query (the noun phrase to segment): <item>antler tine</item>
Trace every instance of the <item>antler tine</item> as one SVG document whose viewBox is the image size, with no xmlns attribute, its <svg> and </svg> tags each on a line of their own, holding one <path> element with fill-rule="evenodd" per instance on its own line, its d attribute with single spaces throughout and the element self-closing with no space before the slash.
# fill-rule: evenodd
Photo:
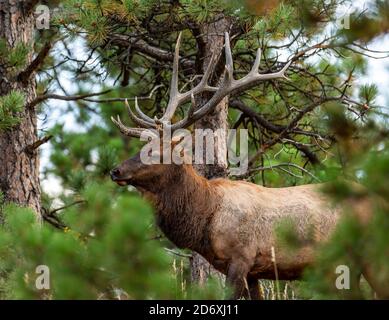
<svg viewBox="0 0 389 320">
<path fill-rule="evenodd" d="M 157 128 L 155 122 L 150 122 L 151 119 L 142 112 L 139 107 L 137 98 L 135 98 L 135 106 L 137 111 L 140 115 L 145 117 L 145 119 L 141 119 L 136 116 L 132 110 L 129 104 L 127 99 L 125 99 L 125 105 L 128 111 L 130 117 L 134 122 L 143 128 L 131 128 L 124 125 L 121 120 L 119 115 L 116 119 L 111 117 L 112 122 L 118 127 L 122 134 L 132 137 L 143 138 L 149 139 L 158 138 L 159 136 L 158 134 L 150 130 L 151 128 L 153 129 Z"/>
<path fill-rule="evenodd" d="M 259 68 L 261 57 L 261 49 L 257 49 L 256 59 L 250 72 L 244 77 L 238 80 L 233 79 L 233 60 L 229 36 L 227 32 L 225 34 L 225 54 L 226 64 L 225 68 L 226 70 L 224 82 L 216 91 L 212 98 L 199 109 L 193 112 L 192 107 L 190 110 L 191 112 L 182 120 L 171 126 L 172 130 L 189 126 L 207 114 L 212 110 L 227 96 L 233 94 L 237 94 L 246 90 L 248 90 L 254 87 L 261 82 L 267 80 L 281 78 L 288 79 L 285 74 L 286 71 L 292 62 L 292 60 L 288 61 L 280 71 L 267 74 L 259 74 Z"/>
<path fill-rule="evenodd" d="M 279 73 L 281 77 L 282 77 L 287 80 L 291 80 L 285 75 L 285 73 L 293 61 L 294 60 L 289 60 L 285 65 L 280 71 Z"/>
<path fill-rule="evenodd" d="M 261 48 L 258 48 L 257 51 L 255 61 L 252 68 L 250 72 L 250 74 L 254 74 L 258 73 L 259 65 L 260 67 L 261 55 Z"/>
<path fill-rule="evenodd" d="M 116 120 L 114 117 L 111 117 L 111 121 L 115 124 L 124 135 L 133 137 L 137 137 L 139 138 L 141 133 L 139 129 L 140 128 L 129 128 L 123 125 L 119 116 L 118 115 Z"/>
<path fill-rule="evenodd" d="M 203 77 L 202 78 L 198 86 L 191 90 L 188 94 L 190 93 L 190 96 L 195 93 L 196 90 L 198 90 L 202 89 L 208 91 L 215 91 L 219 88 L 209 86 L 208 83 L 213 70 L 216 58 L 216 53 L 217 52 L 213 51 L 209 62 Z"/>
<path fill-rule="evenodd" d="M 180 46 L 181 42 L 182 32 L 180 32 L 176 43 L 174 58 L 173 63 L 173 70 L 171 82 L 170 92 L 170 96 L 167 108 L 165 113 L 161 119 L 163 121 L 170 121 L 174 114 L 179 103 L 179 97 L 180 95 L 178 87 L 178 81 L 179 59 L 179 54 Z"/>
<path fill-rule="evenodd" d="M 255 61 L 251 70 L 246 76 L 236 81 L 233 74 L 234 70 L 231 46 L 228 31 L 225 34 L 225 59 L 226 61 L 224 82 L 217 88 L 209 87 L 208 81 L 213 69 L 213 65 L 214 53 L 209 64 L 203 78 L 197 86 L 191 90 L 182 94 L 178 92 L 178 64 L 179 46 L 181 39 L 181 33 L 178 38 L 175 55 L 173 70 L 173 77 L 172 82 L 171 95 L 166 113 L 161 119 L 163 121 L 170 120 L 178 106 L 183 103 L 191 99 L 192 105 L 186 117 L 173 125 L 168 124 L 172 130 L 189 126 L 215 108 L 218 103 L 228 95 L 235 94 L 251 89 L 261 82 L 267 80 L 281 78 L 287 79 L 285 73 L 292 61 L 288 61 L 280 71 L 266 74 L 260 74 L 259 69 L 261 58 L 261 49 L 257 50 Z M 204 91 L 216 91 L 210 100 L 199 109 L 195 111 L 194 100 L 194 95 Z"/>
<path fill-rule="evenodd" d="M 208 84 L 211 75 L 214 68 L 214 66 L 216 58 L 216 54 L 214 51 L 211 56 L 211 58 L 208 64 L 205 72 L 199 84 L 190 90 L 184 93 L 179 93 L 178 104 L 180 104 L 191 100 L 193 101 L 192 95 L 193 96 L 200 93 L 204 91 L 217 91 L 218 89 L 217 87 L 213 87 Z"/>
<path fill-rule="evenodd" d="M 140 108 L 139 106 L 138 99 L 139 98 L 135 97 L 135 109 L 139 116 L 144 120 L 150 123 L 151 124 L 155 123 L 153 122 L 155 121 L 144 113 L 143 112 Z"/>
<path fill-rule="evenodd" d="M 159 137 L 150 130 L 145 128 L 130 128 L 125 126 L 121 121 L 120 117 L 118 115 L 116 120 L 114 117 L 111 117 L 111 121 L 118 127 L 122 134 L 123 134 L 130 137 L 135 137 L 140 138 L 142 135 L 149 138 L 152 138 Z"/>
<path fill-rule="evenodd" d="M 208 82 L 214 68 L 216 55 L 214 51 L 202 79 L 197 86 L 185 93 L 180 93 L 178 87 L 179 52 L 180 48 L 182 33 L 179 34 L 176 45 L 175 50 L 169 102 L 165 113 L 161 119 L 152 119 L 142 112 L 139 106 L 137 98 L 135 100 L 135 108 L 139 116 L 135 115 L 126 99 L 126 105 L 130 116 L 132 120 L 143 128 L 129 128 L 123 125 L 119 117 L 116 119 L 112 118 L 112 120 L 122 133 L 129 136 L 140 137 L 144 132 L 152 137 L 158 135 L 144 128 L 152 128 L 159 130 L 168 126 L 172 130 L 187 127 L 207 114 L 211 111 L 227 96 L 233 94 L 237 94 L 254 87 L 261 82 L 267 80 L 281 78 L 288 79 L 285 74 L 293 60 L 288 61 L 280 71 L 266 74 L 260 74 L 259 69 L 261 57 L 261 49 L 257 49 L 256 59 L 250 72 L 244 77 L 238 80 L 234 79 L 233 75 L 234 67 L 229 35 L 226 31 L 225 36 L 225 49 L 226 69 L 224 81 L 218 88 L 209 86 Z M 170 122 L 178 106 L 190 100 L 192 104 L 186 117 L 182 120 L 172 125 Z M 195 95 L 204 91 L 214 91 L 213 97 L 200 108 L 196 110 Z"/>
<path fill-rule="evenodd" d="M 179 33 L 179 34 L 175 48 L 175 51 L 173 63 L 173 72 L 172 76 L 171 85 L 170 91 L 171 97 L 175 97 L 179 92 L 178 87 L 178 80 L 179 60 L 179 53 L 181 42 L 182 32 Z"/>
<path fill-rule="evenodd" d="M 125 104 L 128 111 L 129 117 L 138 125 L 145 128 L 155 128 L 155 124 L 151 122 L 147 121 L 144 120 L 137 117 L 132 110 L 129 104 L 127 99 L 125 99 Z"/>
<path fill-rule="evenodd" d="M 230 40 L 228 32 L 225 32 L 225 52 L 226 66 L 225 66 L 227 73 L 228 77 L 225 79 L 228 80 L 233 81 L 233 60 L 231 48 L 230 44 Z"/>
<path fill-rule="evenodd" d="M 212 53 L 211 59 L 202 78 L 200 82 L 197 86 L 190 90 L 184 93 L 180 93 L 178 89 L 178 80 L 179 58 L 179 50 L 181 42 L 182 33 L 180 33 L 176 44 L 174 60 L 173 65 L 173 71 L 171 83 L 170 94 L 169 102 L 166 111 L 163 116 L 160 120 L 165 123 L 165 127 L 173 116 L 178 106 L 190 100 L 192 95 L 198 94 L 204 91 L 216 91 L 219 89 L 217 87 L 213 87 L 208 85 L 209 79 L 212 73 L 216 56 L 215 52 Z"/>
<path fill-rule="evenodd" d="M 194 94 L 192 92 L 191 97 L 191 106 L 188 112 L 188 116 L 189 118 L 192 117 L 192 116 L 194 112 L 196 107 L 196 103 Z"/>
</svg>

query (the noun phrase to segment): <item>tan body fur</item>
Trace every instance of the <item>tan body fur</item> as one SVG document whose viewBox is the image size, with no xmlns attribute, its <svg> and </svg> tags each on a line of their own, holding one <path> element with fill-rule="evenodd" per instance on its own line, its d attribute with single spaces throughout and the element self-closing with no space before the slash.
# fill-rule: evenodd
<svg viewBox="0 0 389 320">
<path fill-rule="evenodd" d="M 319 190 L 320 185 L 308 185 L 285 188 L 265 188 L 251 183 L 239 181 L 231 181 L 222 179 L 209 182 L 220 196 L 222 206 L 215 212 L 212 222 L 212 229 L 211 241 L 217 262 L 224 270 L 230 260 L 239 256 L 239 259 L 246 259 L 250 265 L 249 274 L 262 279 L 274 279 L 275 271 L 271 250 L 272 246 L 275 253 L 279 278 L 289 280 L 299 278 L 302 270 L 313 261 L 312 250 L 308 244 L 290 257 L 290 248 L 279 246 L 275 232 L 277 225 L 284 220 L 292 221 L 298 235 L 300 239 L 306 240 L 309 245 L 311 238 L 317 241 L 322 241 L 328 237 L 336 224 L 339 216 L 339 211 L 329 205 L 329 200 L 322 195 Z"/>
</svg>

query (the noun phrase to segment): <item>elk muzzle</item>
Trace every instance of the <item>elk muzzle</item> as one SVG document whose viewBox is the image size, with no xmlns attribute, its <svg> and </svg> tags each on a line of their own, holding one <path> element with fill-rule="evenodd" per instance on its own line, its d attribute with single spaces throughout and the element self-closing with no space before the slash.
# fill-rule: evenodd
<svg viewBox="0 0 389 320">
<path fill-rule="evenodd" d="M 123 178 L 122 175 L 122 174 L 119 168 L 113 168 L 115 169 L 111 170 L 110 174 L 112 181 L 113 181 L 119 185 L 121 186 L 125 186 L 130 184 L 130 177 Z"/>
</svg>

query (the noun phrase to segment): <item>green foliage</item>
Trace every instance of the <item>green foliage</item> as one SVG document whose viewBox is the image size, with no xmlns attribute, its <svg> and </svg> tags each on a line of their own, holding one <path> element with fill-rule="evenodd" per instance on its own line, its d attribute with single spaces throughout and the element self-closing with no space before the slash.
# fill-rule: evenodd
<svg viewBox="0 0 389 320">
<path fill-rule="evenodd" d="M 14 90 L 8 94 L 0 97 L 0 130 L 7 130 L 20 123 L 21 119 L 16 115 L 23 110 L 25 102 L 24 94 L 18 91 Z"/>
<path fill-rule="evenodd" d="M 114 149 L 109 148 L 105 147 L 101 147 L 98 152 L 98 160 L 96 164 L 96 173 L 100 176 L 107 176 L 113 167 L 118 163 L 118 159 L 116 150 Z"/>
<path fill-rule="evenodd" d="M 349 29 L 343 29 L 341 33 L 350 43 L 356 40 L 366 43 L 371 40 L 380 35 L 384 34 L 389 31 L 389 24 L 388 20 L 389 14 L 389 8 L 388 1 L 384 0 L 376 0 L 371 2 L 371 9 L 369 10 L 369 14 L 365 14 L 362 12 L 353 12 L 350 17 L 351 24 Z"/>
<path fill-rule="evenodd" d="M 26 66 L 28 54 L 30 53 L 31 48 L 29 45 L 22 43 L 17 43 L 15 47 L 10 48 L 4 39 L 0 39 L 0 63 L 5 65 L 6 67 L 10 69 L 15 73 L 22 70 Z"/>
<path fill-rule="evenodd" d="M 296 25 L 297 19 L 296 10 L 291 5 L 285 4 L 281 2 L 270 14 L 258 19 L 256 23 L 253 27 L 253 31 L 260 35 L 263 35 L 267 33 L 271 33 L 274 38 L 279 40 L 287 34 L 292 26 Z"/>
<path fill-rule="evenodd" d="M 193 1 L 187 0 L 182 1 L 184 7 L 197 22 L 201 23 L 211 19 L 214 15 L 227 9 L 226 5 L 226 1 L 208 0 L 197 0 Z"/>
<path fill-rule="evenodd" d="M 354 218 L 349 217 L 341 221 L 330 241 L 323 246 L 320 250 L 314 267 L 308 269 L 305 275 L 306 284 L 304 289 L 305 295 L 314 293 L 316 298 L 327 299 L 372 299 L 372 289 L 367 286 L 368 290 L 360 292 L 359 276 L 364 273 L 364 268 L 369 267 L 376 281 L 385 287 L 389 278 L 389 270 L 388 268 L 389 258 L 383 253 L 389 250 L 387 230 L 389 221 L 388 216 L 388 211 L 384 212 L 377 209 L 373 220 L 367 225 L 363 225 Z M 342 265 L 347 266 L 350 271 L 350 290 L 339 290 L 336 286 L 336 279 L 338 275 L 335 268 Z"/>
<path fill-rule="evenodd" d="M 108 1 L 95 1 L 93 0 L 87 1 L 69 0 L 64 3 L 64 11 L 65 15 L 56 18 L 54 22 L 55 25 L 60 25 L 66 23 L 72 24 L 77 21 L 77 27 L 73 29 L 69 27 L 69 32 L 74 32 L 75 35 L 81 30 L 85 31 L 87 35 L 87 39 L 91 46 L 103 44 L 107 37 L 109 29 L 109 24 L 106 18 L 101 11 L 102 5 L 107 4 Z"/>
<path fill-rule="evenodd" d="M 60 232 L 47 225 L 40 226 L 36 224 L 34 215 L 30 210 L 11 205 L 5 207 L 5 224 L 0 231 L 0 263 L 3 298 L 32 299 L 48 298 L 53 299 L 79 299 L 116 298 L 119 293 L 130 299 L 179 298 L 182 293 L 175 290 L 174 274 L 171 269 L 172 261 L 156 240 L 151 240 L 150 225 L 153 217 L 150 207 L 137 196 L 114 196 L 113 186 L 92 184 L 88 186 L 82 194 L 86 202 L 76 207 L 69 207 L 63 214 L 70 228 Z M 50 270 L 50 290 L 38 290 L 34 284 L 38 276 L 35 269 L 40 265 L 47 265 Z M 215 293 L 206 290 L 206 297 L 213 298 Z"/>
<path fill-rule="evenodd" d="M 172 16 L 183 17 L 188 16 L 195 21 L 200 23 L 208 21 L 221 12 L 247 19 L 250 15 L 243 4 L 238 1 L 225 0 L 221 1 L 210 0 L 180 1 L 180 5 L 156 0 L 125 0 L 118 2 L 114 2 L 105 0 L 101 1 L 90 0 L 86 1 L 69 0 L 64 3 L 68 17 L 61 17 L 60 22 L 70 21 L 70 19 L 77 17 L 80 27 L 85 29 L 88 33 L 88 37 L 92 44 L 98 44 L 105 39 L 109 26 L 106 16 L 115 16 L 124 21 L 126 20 L 137 25 L 141 24 L 143 19 L 155 9 L 157 19 L 171 18 Z"/>
<path fill-rule="evenodd" d="M 25 67 L 26 65 L 27 60 L 27 56 L 29 53 L 29 47 L 22 43 L 20 43 L 16 45 L 16 47 L 11 50 L 9 55 L 8 58 L 9 64 L 13 67 L 17 69 L 21 69 Z"/>
<path fill-rule="evenodd" d="M 152 7 L 158 3 L 158 1 L 152 0 L 123 0 L 123 5 L 125 9 L 128 13 L 129 14 L 134 17 L 141 18 L 150 11 Z"/>
<path fill-rule="evenodd" d="M 364 100 L 367 105 L 373 103 L 378 93 L 378 89 L 377 85 L 373 84 L 368 84 L 370 85 L 363 85 L 360 90 L 360 95 L 359 93 L 360 98 Z"/>
<path fill-rule="evenodd" d="M 305 282 L 300 289 L 300 295 L 305 298 L 328 299 L 372 299 L 374 289 L 384 298 L 388 296 L 389 262 L 389 235 L 387 231 L 389 227 L 389 190 L 387 181 L 389 177 L 389 152 L 387 140 L 387 132 L 379 127 L 374 127 L 374 134 L 368 134 L 368 127 L 358 126 L 358 132 L 364 132 L 370 138 L 366 141 L 362 139 L 352 145 L 349 140 L 355 140 L 352 136 L 346 135 L 340 136 L 339 148 L 344 148 L 343 153 L 346 157 L 346 165 L 342 171 L 324 170 L 324 175 L 330 176 L 332 181 L 327 183 L 321 190 L 332 198 L 335 204 L 343 206 L 343 215 L 329 241 L 316 246 L 316 260 L 313 266 L 306 271 L 304 278 Z M 347 266 L 350 271 L 350 290 L 340 290 L 336 286 L 336 281 L 340 274 L 336 272 L 338 266 Z M 282 240 L 294 249 L 301 247 L 296 239 L 295 228 L 284 228 Z M 362 281 L 359 280 L 362 273 Z"/>
</svg>

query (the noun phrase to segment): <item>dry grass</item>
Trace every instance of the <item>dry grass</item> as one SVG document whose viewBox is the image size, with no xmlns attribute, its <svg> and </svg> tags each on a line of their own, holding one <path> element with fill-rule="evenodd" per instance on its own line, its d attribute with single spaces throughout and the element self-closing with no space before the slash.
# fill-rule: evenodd
<svg viewBox="0 0 389 320">
<path fill-rule="evenodd" d="M 263 300 L 295 300 L 299 298 L 295 287 L 294 282 L 284 281 L 259 280 L 259 286 Z M 176 299 L 189 299 L 188 286 L 189 268 L 188 259 L 180 257 L 175 257 L 172 262 L 172 274 L 176 282 L 175 290 L 176 290 Z M 223 299 L 225 296 L 226 288 L 224 283 L 221 279 L 213 280 L 218 283 L 210 288 L 214 291 L 212 295 L 217 299 Z"/>
</svg>

